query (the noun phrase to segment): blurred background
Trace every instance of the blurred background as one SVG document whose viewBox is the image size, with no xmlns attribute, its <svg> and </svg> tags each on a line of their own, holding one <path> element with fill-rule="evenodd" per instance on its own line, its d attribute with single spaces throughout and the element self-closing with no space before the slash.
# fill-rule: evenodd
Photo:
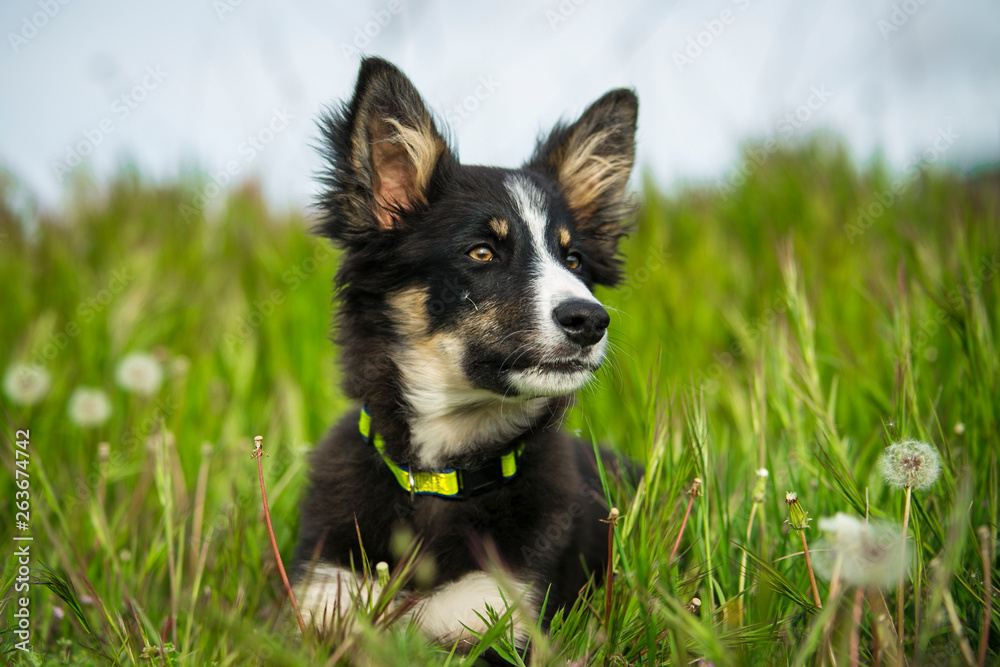
<svg viewBox="0 0 1000 667">
<path fill-rule="evenodd" d="M 290 642 L 280 623 L 283 594 L 260 513 L 260 487 L 250 452 L 259 433 L 269 454 L 262 464 L 278 547 L 288 558 L 295 544 L 309 449 L 350 405 L 331 342 L 331 284 L 340 253 L 307 231 L 314 219 L 317 115 L 351 95 L 362 52 L 384 56 L 405 70 L 443 124 L 463 162 L 517 166 L 531 153 L 536 137 L 613 87 L 632 86 L 641 98 L 635 190 L 643 194 L 637 229 L 622 245 L 627 261 L 621 287 L 596 293 L 612 313 L 610 359 L 567 417 L 566 428 L 649 461 L 646 500 L 624 552 L 631 563 L 612 581 L 624 604 L 609 636 L 584 605 L 570 616 L 552 643 L 567 649 L 553 665 L 584 657 L 595 664 L 688 663 L 697 655 L 721 664 L 787 664 L 804 663 L 800 640 L 830 617 L 812 614 L 798 536 L 784 528 L 785 491 L 796 491 L 813 518 L 847 511 L 876 518 L 900 517 L 903 496 L 878 478 L 877 462 L 887 440 L 916 438 L 940 448 L 944 477 L 931 491 L 914 494 L 919 563 L 947 563 L 926 597 L 918 574 L 913 590 L 922 648 L 954 649 L 941 605 L 949 589 L 969 641 L 989 638 L 989 659 L 1000 655 L 1000 633 L 981 630 L 986 593 L 976 527 L 1000 525 L 1000 223 L 1000 3 L 995 0 L 715 0 L 685 3 L 595 0 L 459 4 L 432 1 L 280 2 L 273 0 L 2 0 L 0 62 L 0 436 L 30 427 L 30 459 L 0 456 L 0 516 L 14 516 L 15 475 L 30 469 L 35 584 L 31 594 L 38 665 L 138 664 L 176 649 L 179 664 L 317 664 L 330 658 L 322 643 Z M 367 664 L 440 664 L 445 660 L 417 638 L 371 636 L 358 649 Z M 693 477 L 707 482 L 677 560 L 663 537 L 684 530 Z M 720 606 L 744 598 L 747 555 L 752 549 L 759 594 L 747 609 Z M 0 573 L 0 616 L 11 598 L 15 558 Z M 704 600 L 702 623 L 693 625 L 677 601 Z M 655 606 L 645 604 L 653 571 L 664 575 Z M 669 635 L 651 660 L 645 642 Z M 953 664 L 924 653 L 911 664 Z M 0 633 L 0 654 L 7 656 L 12 633 Z"/>
<path fill-rule="evenodd" d="M 429 0 L 375 0 L 367 2 L 279 2 L 275 0 L 181 0 L 163 4 L 126 1 L 8 0 L 0 8 L 0 21 L 7 43 L 0 53 L 5 102 L 0 109 L 0 163 L 25 187 L 23 197 L 46 208 L 58 206 L 67 174 L 82 166 L 101 182 L 127 161 L 152 177 L 170 177 L 197 168 L 212 176 L 236 160 L 235 182 L 259 176 L 270 203 L 298 207 L 311 203 L 317 168 L 315 119 L 324 106 L 350 95 L 361 53 L 383 55 L 405 70 L 450 131 L 463 161 L 514 166 L 526 157 L 540 131 L 573 115 L 610 87 L 633 86 L 641 97 L 639 162 L 663 187 L 683 181 L 726 182 L 744 140 L 794 140 L 826 127 L 842 135 L 857 161 L 863 163 L 879 150 L 893 169 L 905 169 L 945 133 L 952 138 L 946 150 L 926 154 L 930 161 L 967 170 L 1000 157 L 1000 4 L 992 0 L 869 0 L 810 2 L 739 0 L 688 2 L 569 0 L 510 3 L 452 3 Z"/>
</svg>

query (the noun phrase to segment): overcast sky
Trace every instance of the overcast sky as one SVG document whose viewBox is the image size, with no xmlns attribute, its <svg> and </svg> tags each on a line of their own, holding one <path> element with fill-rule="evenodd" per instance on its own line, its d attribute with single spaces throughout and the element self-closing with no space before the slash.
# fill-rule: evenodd
<svg viewBox="0 0 1000 667">
<path fill-rule="evenodd" d="M 732 169 L 741 143 L 752 138 L 799 138 L 829 128 L 845 138 L 860 161 L 881 150 L 896 169 L 904 168 L 947 133 L 951 143 L 933 155 L 940 166 L 968 169 L 1000 159 L 1000 3 L 995 0 L 813 1 L 720 0 L 681 2 L 630 0 L 554 0 L 516 3 L 377 0 L 366 2 L 280 2 L 276 0 L 178 0 L 160 3 L 125 0 L 4 0 L 0 6 L 1 50 L 0 163 L 48 208 L 59 204 L 65 174 L 79 159 L 102 180 L 129 160 L 156 178 L 173 178 L 194 166 L 212 174 L 236 164 L 238 179 L 260 177 L 272 202 L 306 206 L 314 193 L 316 117 L 324 106 L 351 94 L 361 52 L 385 56 L 407 72 L 435 113 L 451 122 L 451 135 L 463 162 L 516 166 L 528 155 L 538 134 L 561 117 L 572 117 L 609 88 L 635 87 L 640 99 L 639 163 L 667 188 L 685 181 L 721 182 Z"/>
</svg>

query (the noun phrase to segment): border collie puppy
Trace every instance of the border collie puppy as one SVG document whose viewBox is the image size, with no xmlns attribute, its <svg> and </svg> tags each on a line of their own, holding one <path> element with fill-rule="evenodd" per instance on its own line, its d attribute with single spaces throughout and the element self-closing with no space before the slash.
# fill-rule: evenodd
<svg viewBox="0 0 1000 667">
<path fill-rule="evenodd" d="M 617 247 L 634 208 L 625 188 L 633 162 L 638 99 L 630 89 L 612 90 L 592 104 L 575 123 L 557 125 L 520 169 L 460 165 L 412 83 L 393 65 L 377 57 L 363 60 L 352 100 L 320 120 L 326 159 L 319 231 L 344 250 L 337 276 L 337 330 L 347 393 L 359 402 L 312 453 L 309 486 L 302 503 L 300 538 L 295 557 L 299 605 L 308 620 L 326 627 L 353 605 L 380 593 L 379 585 L 361 582 L 362 546 L 369 562 L 400 563 L 393 534 L 418 536 L 432 575 L 413 580 L 394 600 L 429 638 L 443 642 L 472 641 L 470 630 L 483 631 L 487 606 L 502 614 L 510 608 L 517 643 L 523 647 L 545 601 L 544 623 L 558 607 L 571 605 L 590 576 L 605 568 L 607 512 L 592 445 L 569 437 L 558 428 L 573 393 L 593 377 L 605 356 L 609 315 L 591 292 L 595 285 L 615 286 L 623 273 Z M 487 563 L 501 563 L 501 575 Z"/>
</svg>

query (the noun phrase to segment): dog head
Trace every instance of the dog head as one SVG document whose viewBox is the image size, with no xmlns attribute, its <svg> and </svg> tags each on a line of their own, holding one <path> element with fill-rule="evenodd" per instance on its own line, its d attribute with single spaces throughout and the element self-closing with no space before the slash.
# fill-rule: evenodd
<svg viewBox="0 0 1000 667">
<path fill-rule="evenodd" d="M 512 436 L 542 410 L 550 397 L 568 396 L 589 380 L 601 364 L 607 347 L 608 313 L 591 293 L 595 285 L 615 286 L 622 274 L 617 242 L 625 234 L 632 207 L 625 188 L 633 163 L 638 100 L 630 90 L 612 90 L 591 105 L 575 123 L 557 126 L 539 145 L 530 160 L 518 170 L 460 165 L 409 79 L 384 59 L 364 59 L 352 100 L 320 121 L 329 166 L 323 177 L 321 233 L 345 249 L 337 280 L 340 288 L 339 335 L 351 395 L 371 403 L 383 400 L 407 406 L 411 440 L 441 438 L 440 432 L 416 433 L 420 420 L 461 413 L 468 417 L 462 432 L 443 435 L 471 446 Z M 495 415 L 505 410 L 520 417 L 497 426 Z M 417 458 L 428 464 L 444 459 L 417 451 Z"/>
</svg>

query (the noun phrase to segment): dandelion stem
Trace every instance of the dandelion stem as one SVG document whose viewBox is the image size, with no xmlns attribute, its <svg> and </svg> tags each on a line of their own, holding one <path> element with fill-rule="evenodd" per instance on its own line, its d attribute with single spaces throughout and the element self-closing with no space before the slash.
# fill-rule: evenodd
<svg viewBox="0 0 1000 667">
<path fill-rule="evenodd" d="M 801 537 L 806 564 L 815 603 L 818 608 L 822 609 L 822 602 L 819 593 L 809 553 L 804 531 L 799 530 L 800 537 Z"/>
<path fill-rule="evenodd" d="M 903 654 L 904 632 L 904 588 L 906 580 L 906 545 L 908 525 L 912 492 L 912 487 L 907 486 L 906 491 L 901 536 L 903 543 L 902 555 L 903 561 L 903 566 L 897 588 L 897 645 L 901 661 Z"/>
<path fill-rule="evenodd" d="M 261 457 L 265 455 L 262 445 L 263 436 L 255 436 L 255 448 L 252 455 L 257 461 L 264 513 L 269 536 L 274 556 L 282 579 L 302 633 L 306 635 L 306 627 L 298 606 L 284 567 L 276 541 L 270 516 L 262 467 Z"/>
<path fill-rule="evenodd" d="M 677 552 L 690 515 L 695 497 L 699 495 L 701 483 L 701 479 L 696 478 L 688 492 L 689 500 L 683 520 L 678 534 L 672 549 L 668 562 L 672 562 Z"/>
</svg>

